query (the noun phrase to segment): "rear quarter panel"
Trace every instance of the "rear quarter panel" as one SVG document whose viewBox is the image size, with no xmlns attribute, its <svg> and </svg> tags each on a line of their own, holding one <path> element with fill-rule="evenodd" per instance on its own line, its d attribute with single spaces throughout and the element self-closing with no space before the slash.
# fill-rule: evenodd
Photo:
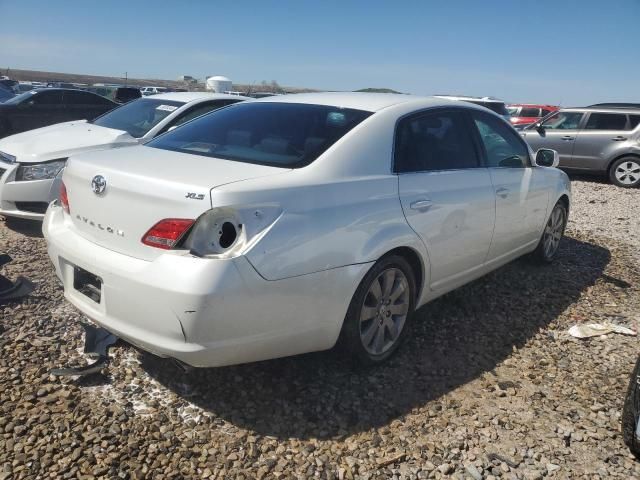
<svg viewBox="0 0 640 480">
<path fill-rule="evenodd" d="M 223 206 L 275 203 L 283 207 L 283 214 L 268 232 L 246 255 L 261 276 L 269 280 L 277 280 L 350 265 L 374 261 L 393 248 L 404 246 L 414 249 L 422 258 L 426 258 L 426 251 L 421 241 L 407 223 L 402 212 L 397 191 L 398 181 L 397 176 L 389 174 L 385 176 L 347 178 L 340 181 L 322 183 L 278 185 L 284 179 L 273 178 L 269 188 L 261 188 L 240 193 L 228 189 L 212 190 L 213 206 Z M 264 182 L 258 179 L 242 183 L 243 189 Z M 286 174 L 287 180 L 291 181 L 291 176 Z"/>
</svg>

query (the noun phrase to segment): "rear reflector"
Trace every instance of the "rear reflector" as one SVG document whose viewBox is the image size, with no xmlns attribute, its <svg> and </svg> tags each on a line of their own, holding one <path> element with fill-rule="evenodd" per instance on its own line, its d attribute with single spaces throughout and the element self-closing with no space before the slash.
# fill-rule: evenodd
<svg viewBox="0 0 640 480">
<path fill-rule="evenodd" d="M 152 228 L 148 230 L 142 238 L 142 243 L 149 246 L 164 249 L 171 249 L 187 230 L 194 224 L 194 220 L 190 219 L 164 219 L 155 224 Z"/>
<path fill-rule="evenodd" d="M 64 210 L 68 213 L 70 212 L 69 202 L 68 197 L 67 191 L 64 182 L 61 182 L 59 195 L 59 199 L 62 206 Z"/>
</svg>

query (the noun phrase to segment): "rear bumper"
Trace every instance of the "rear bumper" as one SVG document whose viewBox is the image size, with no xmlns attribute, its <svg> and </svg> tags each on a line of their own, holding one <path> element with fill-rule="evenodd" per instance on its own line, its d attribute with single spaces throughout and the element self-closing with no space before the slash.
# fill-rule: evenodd
<svg viewBox="0 0 640 480">
<path fill-rule="evenodd" d="M 244 256 L 225 260 L 198 258 L 184 252 L 168 252 L 151 261 L 141 260 L 106 249 L 87 240 L 69 228 L 70 220 L 60 207 L 50 206 L 44 221 L 43 231 L 47 240 L 49 255 L 64 286 L 66 298 L 96 323 L 140 348 L 161 356 L 171 357 L 194 366 L 213 367 L 262 360 L 331 348 L 337 340 L 351 297 L 370 264 L 353 265 L 277 281 L 267 281 L 260 276 Z M 74 266 L 81 267 L 102 280 L 100 304 L 95 302 L 74 288 Z"/>
<path fill-rule="evenodd" d="M 42 220 L 44 217 L 44 213 L 40 213 L 39 205 L 36 208 L 36 204 L 47 205 L 56 196 L 51 193 L 54 186 L 54 179 L 15 182 L 15 171 L 17 164 L 8 165 L 0 162 L 0 169 L 5 170 L 0 176 L 0 215 L 36 220 Z"/>
</svg>

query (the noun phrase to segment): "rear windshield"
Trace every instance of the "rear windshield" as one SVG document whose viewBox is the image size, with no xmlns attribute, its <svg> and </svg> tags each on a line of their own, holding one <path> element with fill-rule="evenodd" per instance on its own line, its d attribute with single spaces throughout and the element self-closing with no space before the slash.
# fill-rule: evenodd
<svg viewBox="0 0 640 480">
<path fill-rule="evenodd" d="M 94 120 L 93 123 L 103 127 L 126 131 L 132 136 L 136 138 L 142 137 L 152 128 L 162 120 L 182 106 L 183 102 L 163 100 L 157 99 L 141 98 L 110 111 Z"/>
<path fill-rule="evenodd" d="M 243 162 L 287 168 L 298 168 L 309 164 L 353 128 L 369 116 L 372 112 L 318 105 L 266 102 L 237 104 L 215 111 L 188 123 L 146 144 L 146 146 L 179 152 L 220 158 Z"/>
<path fill-rule="evenodd" d="M 471 103 L 481 106 L 485 107 L 498 114 L 504 116 L 509 116 L 509 112 L 507 109 L 505 104 L 501 102 L 480 101 L 464 100 Z"/>
</svg>

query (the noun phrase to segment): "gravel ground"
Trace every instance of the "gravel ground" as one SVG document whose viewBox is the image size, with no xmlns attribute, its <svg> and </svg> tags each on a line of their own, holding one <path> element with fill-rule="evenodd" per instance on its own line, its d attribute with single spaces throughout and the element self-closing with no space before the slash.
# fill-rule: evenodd
<svg viewBox="0 0 640 480">
<path fill-rule="evenodd" d="M 16 259 L 3 270 L 10 276 L 25 275 L 38 284 L 38 291 L 22 302 L 0 305 L 0 478 L 337 478 L 341 479 L 432 478 L 640 478 L 640 466 L 623 445 L 620 432 L 620 412 L 629 375 L 638 352 L 638 338 L 615 335 L 580 341 L 565 334 L 576 323 L 608 320 L 635 327 L 640 317 L 639 220 L 640 190 L 625 190 L 595 181 L 576 180 L 570 224 L 556 264 L 540 268 L 521 259 L 430 304 L 418 311 L 413 337 L 387 365 L 371 370 L 357 370 L 333 351 L 228 368 L 200 370 L 187 376 L 172 364 L 122 344 L 113 349 L 114 361 L 104 376 L 62 380 L 48 375 L 49 369 L 67 363 L 82 363 L 80 314 L 64 301 L 36 228 L 22 223 L 6 226 L 0 222 L 0 247 Z"/>
</svg>

